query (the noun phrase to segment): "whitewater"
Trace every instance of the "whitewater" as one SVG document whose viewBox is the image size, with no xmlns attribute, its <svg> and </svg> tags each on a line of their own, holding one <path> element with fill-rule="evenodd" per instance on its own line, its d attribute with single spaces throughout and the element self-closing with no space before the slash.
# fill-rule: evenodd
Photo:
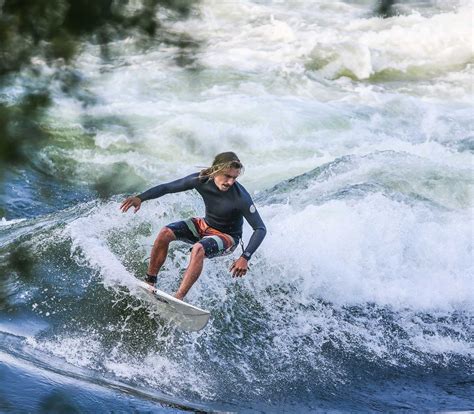
<svg viewBox="0 0 474 414">
<path fill-rule="evenodd" d="M 111 45 L 113 59 L 104 62 L 96 45 L 86 44 L 75 67 L 83 78 L 86 103 L 55 88 L 53 105 L 43 120 L 54 133 L 53 142 L 31 155 L 35 168 L 10 171 L 0 200 L 5 217 L 0 219 L 0 256 L 3 262 L 15 252 L 25 252 L 35 260 L 28 276 L 2 266 L 0 313 L 0 365 L 2 377 L 0 410 L 8 411 L 20 406 L 26 413 L 57 404 L 75 412 L 146 412 L 216 411 L 237 412 L 442 411 L 474 409 L 474 357 L 473 156 L 474 149 L 472 3 L 463 1 L 405 2 L 397 6 L 398 15 L 385 19 L 373 15 L 373 1 L 232 1 L 204 0 L 185 21 L 163 14 L 168 29 L 194 38 L 195 46 L 178 60 L 179 49 L 163 42 L 142 51 L 131 37 Z M 205 261 L 204 272 L 187 296 L 187 301 L 212 312 L 207 329 L 196 333 L 183 332 L 160 318 L 153 308 L 139 300 L 132 281 L 145 274 L 151 247 L 161 227 L 173 221 L 204 214 L 202 199 L 194 192 L 173 194 L 144 203 L 137 214 L 122 214 L 118 208 L 125 197 L 200 170 L 222 151 L 236 151 L 246 169 L 239 181 L 249 190 L 266 225 L 268 234 L 251 261 L 248 275 L 234 280 L 228 270 L 233 257 Z M 175 291 L 188 261 L 189 245 L 174 242 L 157 284 L 167 292 Z M 14 100 L 19 94 L 19 83 L 0 91 L 2 99 Z M 92 183 L 107 182 L 107 193 Z M 244 243 L 253 231 L 245 224 Z"/>
</svg>

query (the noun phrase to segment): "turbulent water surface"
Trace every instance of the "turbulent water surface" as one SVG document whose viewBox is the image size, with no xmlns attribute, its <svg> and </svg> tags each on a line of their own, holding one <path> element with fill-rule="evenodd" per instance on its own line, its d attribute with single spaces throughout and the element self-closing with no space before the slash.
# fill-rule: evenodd
<svg viewBox="0 0 474 414">
<path fill-rule="evenodd" d="M 104 63 L 94 45 L 86 46 L 77 63 L 90 104 L 86 105 L 58 91 L 44 121 L 54 133 L 54 141 L 32 156 L 34 167 L 7 173 L 1 201 L 5 216 L 0 222 L 0 256 L 21 263 L 28 256 L 35 263 L 25 272 L 2 268 L 0 328 L 0 411 L 178 412 L 182 410 L 260 412 L 439 410 L 474 410 L 473 328 L 474 323 L 472 157 L 474 146 L 472 107 L 473 54 L 472 45 L 472 3 L 454 1 L 406 2 L 398 6 L 399 15 L 386 19 L 374 17 L 372 1 L 205 1 L 184 21 L 165 20 L 170 30 L 191 35 L 198 46 L 184 59 L 176 59 L 177 49 L 164 44 L 142 51 L 128 38 L 114 45 L 114 58 Z M 251 271 L 243 280 L 233 280 L 227 271 L 231 258 L 206 261 L 203 274 L 186 299 L 213 312 L 208 328 L 198 333 L 186 333 L 165 322 L 134 295 L 133 278 L 144 275 L 150 248 L 159 229 L 168 222 L 203 213 L 203 204 L 197 192 L 175 194 L 145 203 L 137 215 L 118 212 L 122 197 L 208 166 L 216 152 L 235 150 L 247 168 L 240 181 L 251 191 L 269 232 L 251 262 Z M 169 292 L 175 290 L 188 259 L 188 246 L 176 242 L 161 273 L 158 286 Z M 19 84 L 2 90 L 1 98 L 15 100 Z M 109 187 L 106 197 L 93 184 L 99 179 Z M 252 230 L 246 225 L 243 238 L 248 239 Z"/>
</svg>

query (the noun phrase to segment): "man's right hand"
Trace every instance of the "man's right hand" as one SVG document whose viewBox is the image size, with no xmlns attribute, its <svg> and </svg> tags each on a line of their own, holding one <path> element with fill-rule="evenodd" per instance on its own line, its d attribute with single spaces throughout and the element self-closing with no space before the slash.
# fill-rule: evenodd
<svg viewBox="0 0 474 414">
<path fill-rule="evenodd" d="M 135 196 L 134 197 L 130 197 L 123 201 L 120 207 L 123 213 L 127 212 L 130 207 L 135 207 L 134 213 L 136 213 L 140 208 L 142 203 L 141 199 Z"/>
</svg>

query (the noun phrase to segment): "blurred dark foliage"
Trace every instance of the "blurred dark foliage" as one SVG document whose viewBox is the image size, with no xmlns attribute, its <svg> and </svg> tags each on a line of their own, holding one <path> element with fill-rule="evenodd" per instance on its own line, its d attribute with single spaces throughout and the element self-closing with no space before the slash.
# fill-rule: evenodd
<svg viewBox="0 0 474 414">
<path fill-rule="evenodd" d="M 393 7 L 396 2 L 396 0 L 379 0 L 377 1 L 376 10 L 376 14 L 384 18 L 388 18 L 393 16 L 397 14 Z"/>
<path fill-rule="evenodd" d="M 136 192 L 136 189 L 145 186 L 146 184 L 142 178 L 137 175 L 133 168 L 132 168 L 127 164 L 123 162 L 118 162 L 110 165 L 97 175 L 93 188 L 101 199 L 107 199 L 111 196 L 116 194 Z"/>
<path fill-rule="evenodd" d="M 29 283 L 33 278 L 34 274 L 34 268 L 36 264 L 36 259 L 29 248 L 20 242 L 16 242 L 7 249 L 0 251 L 0 311 L 10 310 L 10 311 L 14 310 L 14 305 L 10 299 L 13 294 L 14 296 L 16 281 L 20 280 L 23 282 Z"/>
<path fill-rule="evenodd" d="M 47 133 L 40 127 L 40 119 L 45 109 L 50 103 L 50 98 L 47 91 L 41 92 L 32 92 L 26 95 L 17 103 L 13 105 L 0 104 L 0 163 L 15 165 L 21 163 L 28 158 L 27 154 L 30 147 L 39 144 L 47 138 Z"/>
<path fill-rule="evenodd" d="M 157 16 L 158 7 L 164 7 L 174 10 L 184 17 L 188 15 L 194 0 L 143 0 L 139 3 L 140 7 L 130 7 L 129 0 L 4 0 L 1 7 L 0 24 L 0 76 L 13 71 L 18 71 L 25 65 L 30 64 L 31 58 L 39 56 L 50 63 L 60 58 L 69 63 L 76 55 L 80 46 L 80 41 L 87 40 L 99 44 L 105 53 L 110 42 L 121 38 L 133 32 L 147 36 L 155 36 L 160 26 Z"/>
<path fill-rule="evenodd" d="M 85 41 L 99 46 L 103 58 L 108 59 L 110 43 L 128 36 L 134 36 L 145 48 L 148 42 L 156 40 L 174 44 L 182 50 L 193 46 L 193 41 L 186 36 L 173 33 L 166 33 L 157 16 L 158 9 L 165 8 L 173 12 L 179 18 L 186 18 L 196 0 L 141 0 L 132 2 L 128 0 L 0 0 L 0 182 L 5 168 L 27 164 L 31 153 L 50 139 L 49 130 L 40 124 L 44 112 L 51 103 L 50 94 L 50 86 L 52 82 L 60 83 L 62 92 L 72 96 L 80 90 L 81 76 L 71 68 Z M 22 75 L 30 81 L 22 84 L 23 94 L 13 102 L 6 99 L 1 92 L 2 88 L 10 86 Z M 46 76 L 34 64 L 35 59 L 47 65 L 54 70 Z M 177 60 L 186 60 L 186 52 L 178 53 Z"/>
<path fill-rule="evenodd" d="M 23 278 L 27 279 L 31 279 L 33 276 L 33 270 L 35 261 L 33 256 L 28 248 L 21 244 L 17 244 L 15 247 L 10 250 L 8 258 L 8 264 L 10 271 L 13 271 L 19 275 Z"/>
</svg>

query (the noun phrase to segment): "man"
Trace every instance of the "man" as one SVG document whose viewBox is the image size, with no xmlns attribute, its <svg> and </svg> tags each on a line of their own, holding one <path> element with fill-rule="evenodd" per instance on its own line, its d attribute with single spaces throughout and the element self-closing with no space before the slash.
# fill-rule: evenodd
<svg viewBox="0 0 474 414">
<path fill-rule="evenodd" d="M 243 216 L 254 230 L 247 246 L 240 257 L 230 267 L 233 277 L 242 277 L 247 273 L 249 260 L 266 235 L 266 228 L 248 193 L 242 185 L 236 181 L 244 167 L 234 152 L 224 152 L 216 156 L 211 167 L 172 182 L 159 185 L 148 190 L 137 196 L 127 198 L 121 205 L 120 209 L 125 212 L 133 206 L 135 213 L 139 210 L 143 201 L 157 198 L 166 194 L 179 192 L 194 189 L 198 191 L 205 203 L 205 218 L 193 218 L 169 224 L 160 231 L 152 249 L 150 261 L 145 281 L 151 285 L 156 283 L 157 275 L 167 256 L 169 244 L 174 240 L 178 240 L 193 244 L 190 261 L 175 297 L 182 300 L 200 275 L 203 267 L 204 257 L 211 258 L 232 253 L 238 245 L 242 236 Z"/>
</svg>

